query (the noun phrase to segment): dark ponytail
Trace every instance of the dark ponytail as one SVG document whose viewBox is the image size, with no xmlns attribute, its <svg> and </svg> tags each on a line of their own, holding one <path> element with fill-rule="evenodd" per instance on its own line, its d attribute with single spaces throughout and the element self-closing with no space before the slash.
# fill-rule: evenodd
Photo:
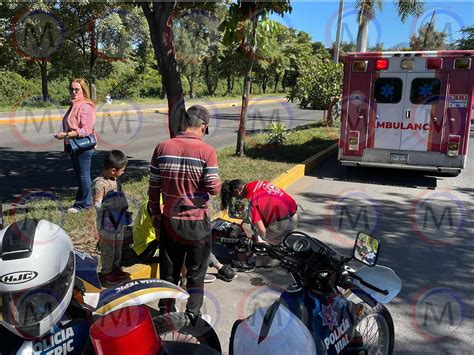
<svg viewBox="0 0 474 355">
<path fill-rule="evenodd" d="M 244 181 L 237 179 L 235 180 L 227 180 L 222 183 L 221 190 L 221 210 L 227 210 L 232 200 L 232 197 L 234 197 L 234 190 L 241 187 L 241 186 L 245 185 Z"/>
</svg>

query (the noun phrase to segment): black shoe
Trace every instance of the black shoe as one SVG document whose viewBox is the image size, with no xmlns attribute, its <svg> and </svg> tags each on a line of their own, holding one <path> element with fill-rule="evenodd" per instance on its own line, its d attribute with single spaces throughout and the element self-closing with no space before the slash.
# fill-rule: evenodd
<svg viewBox="0 0 474 355">
<path fill-rule="evenodd" d="M 224 265 L 219 271 L 218 269 L 217 277 L 222 280 L 229 282 L 236 278 L 237 276 L 236 272 L 228 265 Z"/>
<path fill-rule="evenodd" d="M 243 272 L 247 273 L 251 272 L 255 270 L 255 265 L 250 264 L 244 261 L 233 261 L 233 268 L 238 272 Z"/>
</svg>

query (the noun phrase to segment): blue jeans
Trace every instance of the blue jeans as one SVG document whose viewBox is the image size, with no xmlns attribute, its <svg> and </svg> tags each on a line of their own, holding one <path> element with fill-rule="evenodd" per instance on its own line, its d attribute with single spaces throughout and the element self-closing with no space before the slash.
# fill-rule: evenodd
<svg viewBox="0 0 474 355">
<path fill-rule="evenodd" d="M 71 152 L 71 158 L 73 166 L 76 176 L 78 186 L 78 190 L 76 194 L 76 201 L 74 207 L 81 209 L 92 207 L 91 175 L 90 177 L 92 155 L 94 155 L 94 148 L 86 151 L 80 152 Z"/>
</svg>

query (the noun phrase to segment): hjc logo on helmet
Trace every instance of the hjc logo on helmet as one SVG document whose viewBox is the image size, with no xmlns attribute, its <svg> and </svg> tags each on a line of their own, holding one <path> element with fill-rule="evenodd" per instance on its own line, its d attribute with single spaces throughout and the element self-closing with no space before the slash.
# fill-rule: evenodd
<svg viewBox="0 0 474 355">
<path fill-rule="evenodd" d="M 34 271 L 20 271 L 18 272 L 14 272 L 7 274 L 4 275 L 0 277 L 0 283 L 9 284 L 18 284 L 27 282 L 32 280 L 38 276 L 38 273 Z"/>
</svg>

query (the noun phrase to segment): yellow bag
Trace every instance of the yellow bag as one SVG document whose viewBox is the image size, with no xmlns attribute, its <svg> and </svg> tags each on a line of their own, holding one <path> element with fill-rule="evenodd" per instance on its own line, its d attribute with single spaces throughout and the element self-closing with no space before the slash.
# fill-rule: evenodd
<svg viewBox="0 0 474 355">
<path fill-rule="evenodd" d="M 153 240 L 158 239 L 159 241 L 159 234 L 157 238 L 155 233 L 155 229 L 152 223 L 152 220 L 147 208 L 148 200 L 146 200 L 141 207 L 134 221 L 133 228 L 133 248 L 136 254 L 139 255 L 144 252 L 147 247 Z"/>
</svg>

